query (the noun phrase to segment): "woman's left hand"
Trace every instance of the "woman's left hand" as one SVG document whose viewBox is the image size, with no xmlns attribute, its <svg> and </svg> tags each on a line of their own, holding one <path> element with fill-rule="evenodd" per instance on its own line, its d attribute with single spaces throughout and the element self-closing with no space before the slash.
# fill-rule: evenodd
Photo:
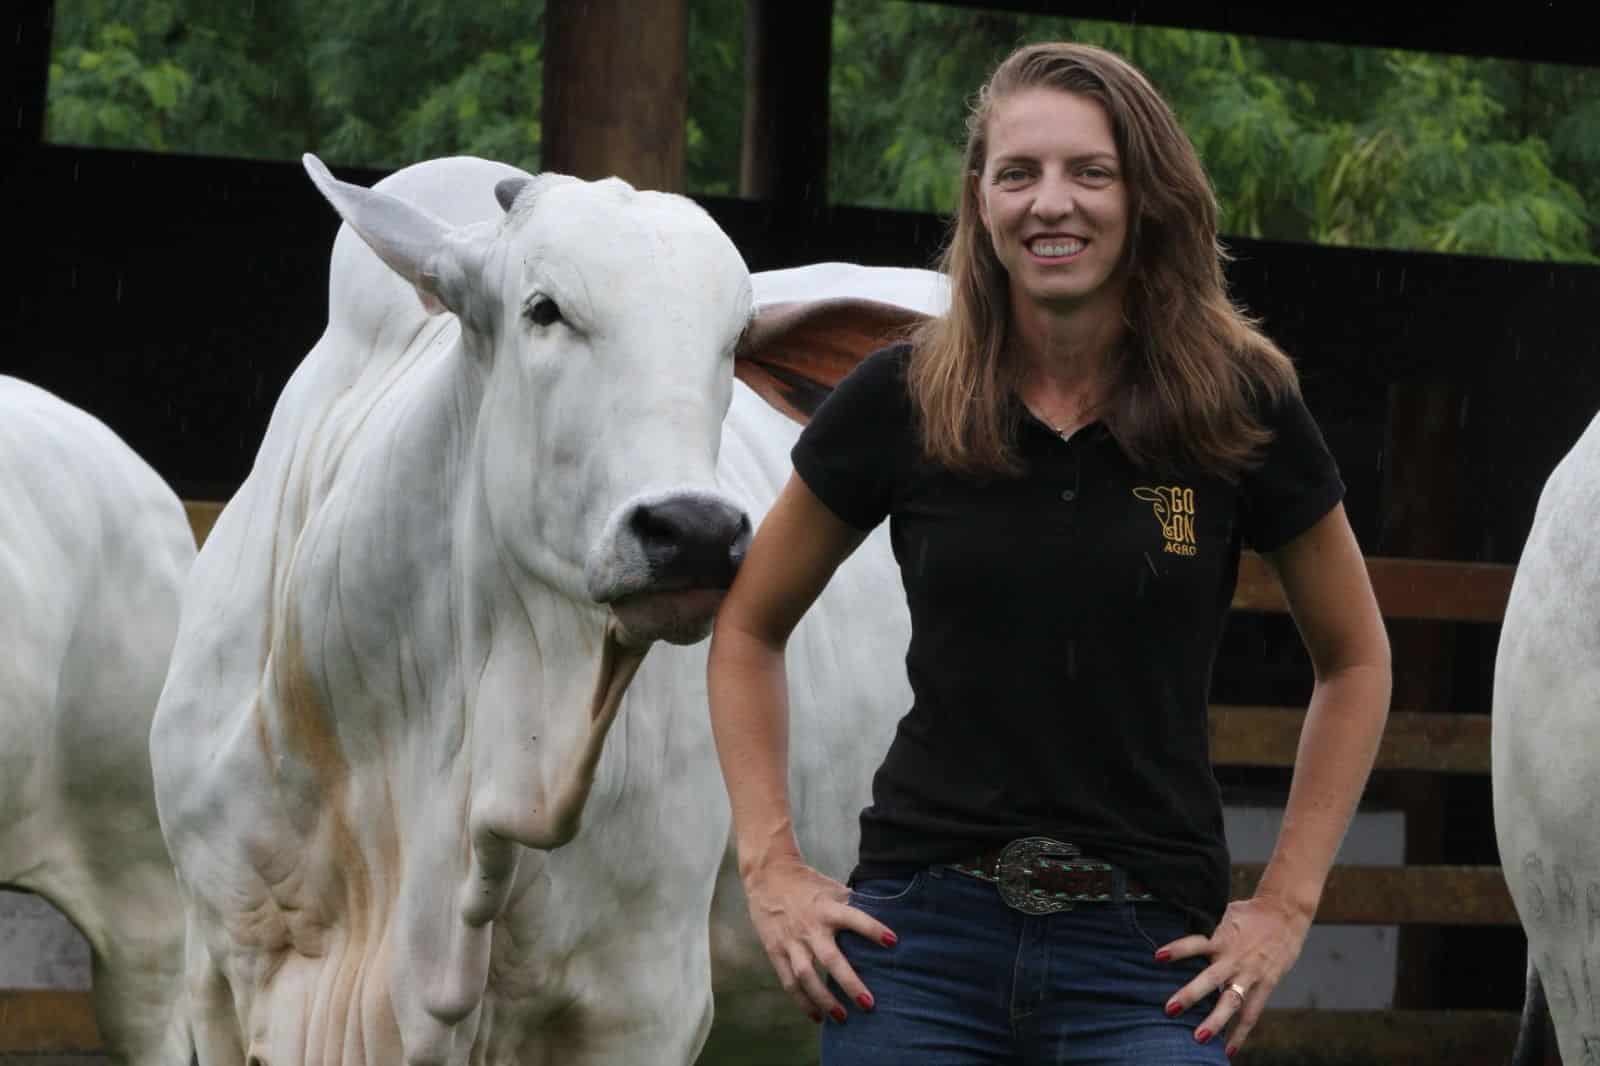
<svg viewBox="0 0 1600 1066">
<path fill-rule="evenodd" d="M 1210 957 L 1210 964 L 1167 1002 L 1167 1014 L 1176 1016 L 1215 992 L 1220 992 L 1213 1010 L 1196 1030 L 1196 1039 L 1204 1044 L 1232 1024 L 1226 1050 L 1230 1057 L 1243 1043 L 1261 1015 L 1271 992 L 1300 955 L 1312 918 L 1280 897 L 1260 896 L 1230 903 L 1212 936 L 1190 935 L 1158 949 L 1157 961 L 1173 961 L 1200 956 Z"/>
</svg>

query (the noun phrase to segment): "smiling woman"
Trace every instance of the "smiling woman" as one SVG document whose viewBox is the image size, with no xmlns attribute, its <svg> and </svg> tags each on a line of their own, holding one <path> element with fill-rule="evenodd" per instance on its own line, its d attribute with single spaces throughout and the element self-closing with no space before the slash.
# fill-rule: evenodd
<svg viewBox="0 0 1600 1066">
<path fill-rule="evenodd" d="M 891 1066 L 935 1061 L 1219 1064 L 1243 1042 L 1302 945 L 1330 866 L 1371 766 L 1389 701 L 1388 649 L 1363 563 L 1342 507 L 1343 480 L 1301 399 L 1292 363 L 1228 300 L 1218 259 L 1216 203 L 1193 147 L 1148 79 L 1115 53 L 1079 44 L 1048 43 L 1019 48 L 986 81 L 969 116 L 960 205 L 941 267 L 951 284 L 950 308 L 867 360 L 824 401 L 792 450 L 794 474 L 757 532 L 715 624 L 707 681 L 751 916 L 784 987 L 823 1028 L 824 1066 Z M 799 850 L 785 788 L 785 646 L 803 614 L 864 536 L 889 521 L 913 627 L 906 664 L 913 700 L 876 775 L 848 888 L 809 866 Z M 1220 797 L 1208 758 L 1206 694 L 1244 545 L 1268 556 L 1299 621 L 1318 676 L 1282 834 L 1253 897 L 1230 902 Z"/>
<path fill-rule="evenodd" d="M 1126 280 L 1121 268 L 1127 240 L 1128 195 L 1113 131 L 1105 109 L 1088 97 L 1044 89 L 1017 92 L 996 109 L 989 123 L 989 158 L 982 173 L 968 179 L 977 183 L 977 206 L 998 258 L 1011 279 L 1012 316 L 1024 316 L 1029 308 L 1081 306 L 1094 300 L 1119 307 Z"/>
</svg>

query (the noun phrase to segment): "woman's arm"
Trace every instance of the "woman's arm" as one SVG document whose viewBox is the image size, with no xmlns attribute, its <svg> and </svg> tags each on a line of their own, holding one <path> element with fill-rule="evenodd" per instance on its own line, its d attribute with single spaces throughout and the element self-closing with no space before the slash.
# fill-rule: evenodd
<svg viewBox="0 0 1600 1066">
<path fill-rule="evenodd" d="M 1256 894 L 1276 898 L 1310 918 L 1315 914 L 1325 880 L 1369 776 L 1387 718 L 1392 678 L 1387 636 L 1360 551 L 1341 506 L 1309 531 L 1267 558 L 1279 578 L 1312 661 L 1315 683 L 1297 754 L 1288 802 L 1278 840 Z"/>
<path fill-rule="evenodd" d="M 875 919 L 847 905 L 848 889 L 805 865 L 795 836 L 787 791 L 787 693 L 783 651 L 790 633 L 842 562 L 866 536 L 839 519 L 797 477 L 792 475 L 758 530 L 715 622 L 708 662 L 708 690 L 713 731 L 732 810 L 739 865 L 754 925 L 785 989 L 815 1021 L 825 1012 L 841 1022 L 845 1014 L 817 971 L 818 964 L 865 1010 L 871 1003 L 870 994 L 837 949 L 834 937 L 844 927 L 877 941 L 892 944 L 894 936 Z"/>
<path fill-rule="evenodd" d="M 1267 557 L 1282 586 L 1314 667 L 1315 683 L 1298 748 L 1288 801 L 1277 842 L 1253 899 L 1231 903 L 1212 937 L 1189 937 L 1166 946 L 1164 958 L 1210 955 L 1211 964 L 1170 1002 L 1183 1010 L 1212 992 L 1235 984 L 1245 990 L 1244 1000 L 1226 991 L 1197 1034 L 1215 1035 L 1232 1019 L 1231 1048 L 1239 1047 L 1258 1019 L 1274 987 L 1298 956 L 1320 900 L 1325 881 L 1368 778 L 1387 717 L 1391 684 L 1389 644 L 1364 561 L 1341 504 L 1308 530 Z"/>
</svg>

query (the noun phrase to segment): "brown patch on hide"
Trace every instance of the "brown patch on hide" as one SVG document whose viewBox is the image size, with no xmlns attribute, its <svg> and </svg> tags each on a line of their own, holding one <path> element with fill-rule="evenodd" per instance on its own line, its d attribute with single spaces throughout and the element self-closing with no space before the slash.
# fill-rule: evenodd
<svg viewBox="0 0 1600 1066">
<path fill-rule="evenodd" d="M 306 1039 L 312 1060 L 343 1061 L 348 1050 L 361 1047 L 366 1037 L 363 1015 L 368 1006 L 367 985 L 383 977 L 372 970 L 369 946 L 384 944 L 384 927 L 398 886 L 389 884 L 387 904 L 374 901 L 373 869 L 351 825 L 351 767 L 341 747 L 335 724 L 336 711 L 322 699 L 305 662 L 298 626 L 291 617 L 285 620 L 273 658 L 271 707 L 286 756 L 310 767 L 318 787 L 316 822 L 305 841 L 297 892 L 310 905 L 301 911 L 282 913 L 291 933 L 290 951 L 331 969 L 316 984 L 328 994 L 309 1017 Z M 382 874 L 391 882 L 397 874 L 400 848 L 387 779 L 382 782 L 382 809 L 363 816 L 363 825 L 375 826 Z M 288 803 L 304 802 L 308 797 L 295 795 Z"/>
<path fill-rule="evenodd" d="M 283 637 L 275 650 L 272 681 L 287 754 L 293 755 L 312 767 L 319 783 L 327 793 L 342 792 L 350 769 L 341 749 L 330 711 L 322 701 L 306 667 L 298 626 L 291 621 L 284 629 Z"/>
<path fill-rule="evenodd" d="M 803 426 L 834 387 L 870 353 L 900 339 L 927 316 L 890 304 L 861 299 L 840 298 L 803 303 L 777 304 L 762 310 L 751 324 L 736 353 L 735 375 L 776 409 Z"/>
</svg>

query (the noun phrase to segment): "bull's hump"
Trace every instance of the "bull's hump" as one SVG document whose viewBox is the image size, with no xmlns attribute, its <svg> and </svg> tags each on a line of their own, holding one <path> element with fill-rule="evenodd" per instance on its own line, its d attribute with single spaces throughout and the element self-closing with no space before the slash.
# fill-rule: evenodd
<svg viewBox="0 0 1600 1066">
<path fill-rule="evenodd" d="M 507 164 L 470 156 L 457 156 L 429 160 L 406 167 L 378 182 L 373 188 L 401 198 L 453 226 L 462 227 L 478 222 L 499 220 L 503 212 L 495 196 L 495 184 L 507 178 L 531 178 L 527 172 Z"/>
</svg>

